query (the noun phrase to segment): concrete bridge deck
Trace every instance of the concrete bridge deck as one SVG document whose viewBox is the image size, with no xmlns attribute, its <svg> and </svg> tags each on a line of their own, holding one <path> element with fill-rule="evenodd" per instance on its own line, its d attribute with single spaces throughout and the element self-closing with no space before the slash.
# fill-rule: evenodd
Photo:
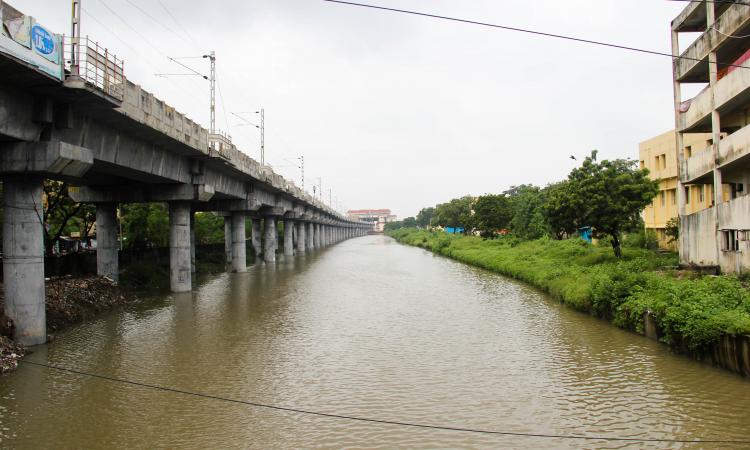
<svg viewBox="0 0 750 450">
<path fill-rule="evenodd" d="M 46 179 L 66 180 L 76 187 L 70 190 L 74 201 L 96 204 L 97 268 L 100 275 L 118 280 L 117 203 L 164 202 L 169 205 L 170 235 L 170 275 L 172 291 L 179 292 L 191 291 L 194 260 L 193 212 L 214 211 L 224 216 L 227 258 L 235 272 L 247 269 L 245 217 L 252 217 L 253 247 L 270 263 L 276 259 L 278 222 L 284 221 L 284 255 L 308 251 L 348 238 L 366 234 L 371 224 L 349 220 L 232 146 L 210 146 L 207 130 L 130 81 L 123 79 L 122 98 L 114 98 L 85 80 L 69 79 L 58 80 L 24 61 L 6 53 L 0 47 L 0 175 L 4 184 L 3 264 L 6 314 L 15 322 L 17 340 L 30 346 L 46 341 L 44 295 L 42 182 Z M 265 222 L 265 249 L 260 248 L 260 220 Z"/>
</svg>

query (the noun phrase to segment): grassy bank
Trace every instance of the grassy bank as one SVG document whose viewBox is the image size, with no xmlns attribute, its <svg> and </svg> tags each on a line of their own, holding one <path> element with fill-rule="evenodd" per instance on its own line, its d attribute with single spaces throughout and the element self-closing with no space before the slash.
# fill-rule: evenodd
<svg viewBox="0 0 750 450">
<path fill-rule="evenodd" d="M 578 239 L 561 241 L 546 239 L 523 241 L 510 237 L 487 240 L 471 236 L 458 236 L 409 228 L 388 233 L 401 243 L 421 247 L 436 253 L 521 280 L 545 291 L 571 307 L 609 320 L 618 326 L 643 333 L 644 315 L 649 311 L 660 328 L 660 339 L 664 342 L 689 352 L 699 352 L 718 342 L 723 335 L 750 334 L 750 292 L 742 278 L 730 276 L 701 276 L 688 272 L 676 270 L 677 255 L 663 255 L 650 250 L 625 247 L 622 260 L 615 258 L 611 248 L 592 245 Z"/>
</svg>

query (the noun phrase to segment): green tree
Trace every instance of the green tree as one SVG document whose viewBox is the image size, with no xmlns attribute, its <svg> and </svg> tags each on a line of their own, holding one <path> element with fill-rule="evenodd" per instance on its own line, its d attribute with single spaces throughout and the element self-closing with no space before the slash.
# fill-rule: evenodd
<svg viewBox="0 0 750 450">
<path fill-rule="evenodd" d="M 540 238 L 548 233 L 548 228 L 546 219 L 543 212 L 543 207 L 546 201 L 547 190 L 530 184 L 523 184 L 525 185 L 515 186 L 504 192 L 510 201 L 512 212 L 512 218 L 509 225 L 513 234 L 523 239 L 531 240 Z"/>
<path fill-rule="evenodd" d="M 426 207 L 419 211 L 416 217 L 417 226 L 422 227 L 426 227 L 430 226 L 433 218 L 435 214 L 435 207 Z"/>
<path fill-rule="evenodd" d="M 565 235 L 570 236 L 587 224 L 579 222 L 584 219 L 578 213 L 582 208 L 581 200 L 572 189 L 569 182 L 565 181 L 546 186 L 545 203 L 541 206 L 547 222 L 548 228 L 557 239 L 562 239 Z"/>
<path fill-rule="evenodd" d="M 486 235 L 492 236 L 498 230 L 508 227 L 513 215 L 511 200 L 505 194 L 487 194 L 477 198 L 473 205 L 474 216 L 473 217 L 473 225 L 480 230 Z"/>
<path fill-rule="evenodd" d="M 68 196 L 69 186 L 67 182 L 52 180 L 45 180 L 43 184 L 44 202 L 43 223 L 45 252 L 48 256 L 52 255 L 55 245 L 59 242 L 61 237 L 74 231 L 90 231 L 95 214 L 94 206 L 75 202 Z M 80 228 L 88 228 L 83 230 Z"/>
<path fill-rule="evenodd" d="M 384 230 L 385 232 L 394 231 L 400 229 L 404 227 L 404 222 L 402 221 L 392 221 L 394 222 L 389 222 L 384 225 Z"/>
<path fill-rule="evenodd" d="M 414 228 L 417 226 L 417 222 L 415 218 L 413 217 L 408 217 L 403 220 L 403 227 L 408 228 Z"/>
<path fill-rule="evenodd" d="M 461 227 L 467 231 L 471 228 L 472 222 L 472 206 L 474 199 L 470 196 L 465 196 L 460 198 L 452 200 L 446 203 L 438 205 L 435 212 L 435 223 L 440 226 L 445 227 L 450 227 L 454 228 Z"/>
<path fill-rule="evenodd" d="M 210 212 L 195 212 L 195 228 L 196 244 L 201 245 L 216 244 L 224 242 L 224 218 Z"/>
<path fill-rule="evenodd" d="M 169 217 L 166 205 L 161 203 L 139 203 L 135 204 L 124 204 L 121 206 L 124 243 L 128 248 L 165 247 L 169 244 Z"/>
<path fill-rule="evenodd" d="M 636 169 L 635 161 L 621 159 L 597 161 L 597 151 L 595 150 L 584 161 L 582 166 L 571 171 L 566 184 L 564 197 L 568 203 L 564 207 L 570 223 L 580 226 L 592 226 L 594 237 L 610 236 L 614 253 L 618 257 L 622 256 L 620 237 L 622 232 L 638 227 L 641 212 L 653 199 L 658 193 L 658 181 L 649 179 L 647 169 Z"/>
</svg>

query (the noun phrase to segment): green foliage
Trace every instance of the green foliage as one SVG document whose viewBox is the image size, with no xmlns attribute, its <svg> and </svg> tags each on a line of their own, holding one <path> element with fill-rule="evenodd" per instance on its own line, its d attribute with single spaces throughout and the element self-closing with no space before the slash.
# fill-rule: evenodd
<svg viewBox="0 0 750 450">
<path fill-rule="evenodd" d="M 474 214 L 473 219 L 473 225 L 485 235 L 492 236 L 497 231 L 508 227 L 513 215 L 512 207 L 510 199 L 504 195 L 497 195 L 487 194 L 477 198 L 473 205 Z"/>
<path fill-rule="evenodd" d="M 509 198 L 513 216 L 509 223 L 509 227 L 513 234 L 523 239 L 538 239 L 548 234 L 548 227 L 546 219 L 543 213 L 543 205 L 546 203 L 547 191 L 532 185 L 522 185 L 513 187 L 503 193 Z"/>
<path fill-rule="evenodd" d="M 679 218 L 673 217 L 666 222 L 665 233 L 668 238 L 670 243 L 678 242 L 679 238 L 679 227 L 680 225 Z"/>
<path fill-rule="evenodd" d="M 557 221 L 565 226 L 578 228 L 591 225 L 595 237 L 610 236 L 612 240 L 612 246 L 616 256 L 621 256 L 620 236 L 622 232 L 636 228 L 641 223 L 640 212 L 651 202 L 658 192 L 658 181 L 649 179 L 647 170 L 636 169 L 634 161 L 618 159 L 613 161 L 605 160 L 597 162 L 597 152 L 593 151 L 591 155 L 584 160 L 582 166 L 571 171 L 566 182 L 554 191 L 554 201 L 547 207 L 547 211 L 559 208 Z"/>
<path fill-rule="evenodd" d="M 419 211 L 416 217 L 416 224 L 417 226 L 425 228 L 431 225 L 432 221 L 435 214 L 435 207 L 426 207 Z"/>
<path fill-rule="evenodd" d="M 465 196 L 437 206 L 435 212 L 435 223 L 440 226 L 445 227 L 462 227 L 467 230 L 471 228 L 472 218 L 472 210 L 473 198 L 470 196 Z"/>
<path fill-rule="evenodd" d="M 665 268 L 677 265 L 677 257 L 673 254 L 663 254 L 642 248 L 624 248 L 622 257 L 618 258 L 607 247 L 593 246 L 580 239 L 554 240 L 547 238 L 525 241 L 513 236 L 502 236 L 495 240 L 484 240 L 471 236 L 458 236 L 409 228 L 403 228 L 388 234 L 404 244 L 418 246 L 463 262 L 494 271 L 529 283 L 547 292 L 572 307 L 613 321 L 615 325 L 643 333 L 643 314 L 650 311 L 662 332 L 662 341 L 694 350 L 702 350 L 725 334 L 750 334 L 750 293 L 737 277 L 679 277 Z"/>
<path fill-rule="evenodd" d="M 169 217 L 166 205 L 161 203 L 138 203 L 136 204 L 124 204 L 121 206 L 123 238 L 124 247 L 129 248 L 166 247 L 169 243 Z"/>
<path fill-rule="evenodd" d="M 624 247 L 641 248 L 652 250 L 658 250 L 659 246 L 657 234 L 652 230 L 643 228 L 635 232 L 630 233 L 624 238 L 623 243 Z"/>
<path fill-rule="evenodd" d="M 403 226 L 409 228 L 415 228 L 417 224 L 416 219 L 413 217 L 408 217 L 403 220 Z"/>
<path fill-rule="evenodd" d="M 53 249 L 62 236 L 68 235 L 72 232 L 79 232 L 84 237 L 88 236 L 95 221 L 95 206 L 90 204 L 77 203 L 69 197 L 69 183 L 53 180 L 45 180 L 43 184 L 44 200 L 44 210 L 43 214 L 45 251 L 46 255 L 52 255 Z"/>
<path fill-rule="evenodd" d="M 196 244 L 199 245 L 216 244 L 224 242 L 224 218 L 209 212 L 195 212 L 195 226 Z"/>
</svg>

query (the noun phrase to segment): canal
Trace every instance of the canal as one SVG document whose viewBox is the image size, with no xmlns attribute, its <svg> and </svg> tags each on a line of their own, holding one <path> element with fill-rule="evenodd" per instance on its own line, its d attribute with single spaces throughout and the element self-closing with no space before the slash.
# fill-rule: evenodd
<svg viewBox="0 0 750 450">
<path fill-rule="evenodd" d="M 735 375 L 673 355 L 663 346 L 562 306 L 546 296 L 517 282 L 406 246 L 379 235 L 350 240 L 319 252 L 280 260 L 275 267 L 254 264 L 246 274 L 225 274 L 204 279 L 190 295 L 155 295 L 133 307 L 107 314 L 58 334 L 54 342 L 36 350 L 26 360 L 124 380 L 236 400 L 370 419 L 525 434 L 692 440 L 698 439 L 749 440 L 750 382 Z M 16 373 L 0 378 L 0 446 L 16 448 L 628 448 L 746 448 L 749 444 L 608 441 L 501 435 L 421 428 L 317 416 L 165 391 L 22 363 Z"/>
</svg>

